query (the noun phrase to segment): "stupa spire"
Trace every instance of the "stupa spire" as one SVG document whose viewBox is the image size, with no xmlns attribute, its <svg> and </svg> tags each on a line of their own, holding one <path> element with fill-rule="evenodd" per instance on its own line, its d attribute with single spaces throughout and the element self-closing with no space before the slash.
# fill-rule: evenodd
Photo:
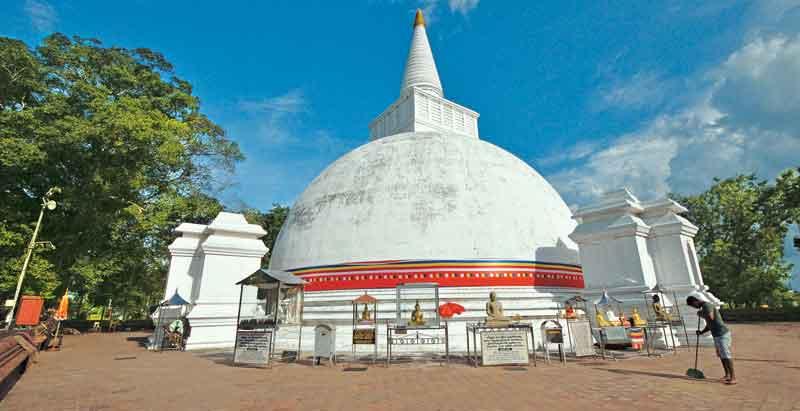
<svg viewBox="0 0 800 411">
<path fill-rule="evenodd" d="M 422 11 L 418 9 L 415 16 L 411 44 L 405 68 L 401 89 L 401 94 L 414 87 L 418 87 L 443 97 L 443 90 L 428 39 L 426 32 L 424 17 Z"/>
<path fill-rule="evenodd" d="M 417 9 L 415 17 L 414 26 L 415 27 L 419 25 L 425 26 L 425 22 L 423 14 L 421 10 L 422 9 Z"/>
<path fill-rule="evenodd" d="M 404 73 L 400 96 L 369 124 L 370 136 L 372 140 L 407 132 L 436 132 L 463 135 L 479 139 L 478 122 L 478 113 L 445 98 L 426 32 L 425 20 L 421 10 L 417 10 L 414 20 L 412 38 Z"/>
</svg>

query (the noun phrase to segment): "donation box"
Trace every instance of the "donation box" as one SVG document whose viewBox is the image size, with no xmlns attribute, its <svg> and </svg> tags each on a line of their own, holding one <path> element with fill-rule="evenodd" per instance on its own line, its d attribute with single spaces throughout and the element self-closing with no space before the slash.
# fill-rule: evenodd
<svg viewBox="0 0 800 411">
<path fill-rule="evenodd" d="M 316 358 L 332 358 L 335 352 L 335 330 L 330 326 L 323 324 L 315 326 L 314 356 Z"/>
<path fill-rule="evenodd" d="M 545 343 L 558 344 L 563 344 L 563 330 L 561 325 L 557 321 L 549 320 L 542 323 L 541 328 L 542 333 L 545 339 Z"/>
</svg>

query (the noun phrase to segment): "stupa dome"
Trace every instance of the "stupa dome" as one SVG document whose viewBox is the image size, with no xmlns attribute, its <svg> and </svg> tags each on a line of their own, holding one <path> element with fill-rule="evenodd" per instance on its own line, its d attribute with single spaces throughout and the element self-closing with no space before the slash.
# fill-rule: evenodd
<svg viewBox="0 0 800 411">
<path fill-rule="evenodd" d="M 576 264 L 575 245 L 568 237 L 575 225 L 570 211 L 559 195 L 545 179 L 523 161 L 503 149 L 482 140 L 455 133 L 425 132 L 408 132 L 377 139 L 354 150 L 333 163 L 316 178 L 297 199 L 277 239 L 269 267 L 281 270 L 291 270 L 306 267 L 387 260 L 458 260 L 497 259 Z"/>
<path fill-rule="evenodd" d="M 374 293 L 408 283 L 433 282 L 457 294 L 459 288 L 494 287 L 529 287 L 575 289 L 584 287 L 575 244 L 568 236 L 575 226 L 569 209 L 551 185 L 526 163 L 501 148 L 480 139 L 477 112 L 445 98 L 421 13 L 418 9 L 399 97 L 369 124 L 371 141 L 340 158 L 320 174 L 296 200 L 271 252 L 270 268 L 292 272 L 305 280 L 309 308 L 318 296 L 328 305 L 344 297 L 324 294 L 366 289 Z"/>
</svg>

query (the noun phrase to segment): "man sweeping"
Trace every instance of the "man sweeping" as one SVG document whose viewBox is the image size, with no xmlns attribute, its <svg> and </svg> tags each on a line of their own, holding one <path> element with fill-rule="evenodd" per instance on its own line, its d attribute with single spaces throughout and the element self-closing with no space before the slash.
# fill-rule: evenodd
<svg viewBox="0 0 800 411">
<path fill-rule="evenodd" d="M 692 307 L 698 309 L 697 315 L 704 319 L 706 324 L 704 329 L 695 331 L 698 336 L 710 331 L 712 335 L 715 345 L 717 354 L 720 359 L 725 371 L 725 376 L 723 380 L 726 384 L 731 385 L 736 384 L 731 347 L 732 339 L 730 330 L 725 325 L 721 315 L 716 307 L 711 303 L 702 301 L 694 296 L 689 296 L 686 300 L 687 304 Z"/>
</svg>

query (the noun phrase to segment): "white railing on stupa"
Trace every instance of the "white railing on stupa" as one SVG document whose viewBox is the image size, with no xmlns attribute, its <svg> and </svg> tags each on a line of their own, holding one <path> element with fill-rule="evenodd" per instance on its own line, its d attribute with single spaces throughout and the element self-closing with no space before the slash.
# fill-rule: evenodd
<svg viewBox="0 0 800 411">
<path fill-rule="evenodd" d="M 415 87 L 412 92 L 405 93 L 370 124 L 370 139 L 373 140 L 404 132 L 422 132 L 429 131 L 455 133 L 479 139 L 478 126 L 478 113 L 441 97 L 428 91 Z"/>
</svg>

